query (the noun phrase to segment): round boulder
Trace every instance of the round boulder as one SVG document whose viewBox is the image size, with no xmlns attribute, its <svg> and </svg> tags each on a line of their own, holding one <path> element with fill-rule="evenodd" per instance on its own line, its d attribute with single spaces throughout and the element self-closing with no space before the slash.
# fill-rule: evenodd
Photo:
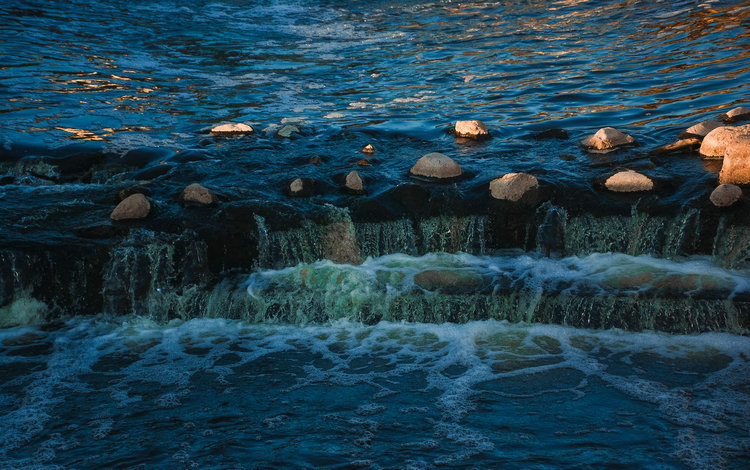
<svg viewBox="0 0 750 470">
<path fill-rule="evenodd" d="M 532 175 L 521 173 L 508 173 L 499 178 L 492 180 L 489 185 L 491 196 L 495 199 L 512 201 L 515 202 L 521 200 L 526 193 L 539 187 L 537 178 Z"/>
<path fill-rule="evenodd" d="M 129 196 L 122 200 L 115 208 L 110 215 L 110 219 L 114 221 L 136 219 L 140 219 L 145 218 L 150 213 L 151 205 L 147 198 L 142 193 L 137 193 Z"/>
<path fill-rule="evenodd" d="M 467 120 L 465 121 L 457 121 L 454 128 L 455 135 L 458 137 L 478 139 L 489 137 L 489 132 L 487 127 L 483 122 L 476 120 Z"/>
<path fill-rule="evenodd" d="M 297 126 L 288 124 L 280 128 L 276 133 L 277 137 L 287 138 L 291 138 L 293 134 L 296 134 L 300 133 L 300 129 Z"/>
<path fill-rule="evenodd" d="M 219 200 L 212 191 L 197 183 L 192 183 L 183 190 L 182 195 L 183 201 L 206 205 L 210 205 L 215 203 Z"/>
<path fill-rule="evenodd" d="M 213 127 L 210 132 L 216 135 L 239 135 L 252 134 L 255 130 L 250 126 L 243 123 L 226 123 Z"/>
<path fill-rule="evenodd" d="M 295 178 L 289 185 L 289 192 L 294 195 L 297 194 L 302 193 L 304 190 L 304 181 L 300 178 Z"/>
<path fill-rule="evenodd" d="M 750 125 L 734 127 L 719 127 L 711 131 L 704 137 L 700 149 L 700 154 L 705 158 L 722 158 L 728 145 L 735 140 L 741 135 L 750 133 Z"/>
<path fill-rule="evenodd" d="M 454 178 L 462 175 L 462 169 L 454 160 L 443 154 L 437 152 L 433 152 L 425 155 L 419 159 L 416 163 L 410 170 L 410 174 L 429 178 L 442 179 Z"/>
<path fill-rule="evenodd" d="M 726 113 L 719 115 L 718 118 L 728 123 L 735 122 L 743 120 L 750 119 L 750 109 L 743 107 L 738 107 L 731 110 Z"/>
<path fill-rule="evenodd" d="M 733 184 L 721 184 L 710 194 L 710 199 L 713 204 L 718 207 L 726 207 L 730 206 L 739 200 L 742 196 L 742 192 L 741 188 Z"/>
<path fill-rule="evenodd" d="M 736 135 L 726 146 L 719 178 L 720 183 L 750 184 L 750 128 L 747 133 Z"/>
<path fill-rule="evenodd" d="M 685 139 L 691 137 L 704 137 L 711 131 L 724 125 L 722 123 L 716 120 L 705 120 L 688 128 L 680 134 L 680 139 Z"/>
<path fill-rule="evenodd" d="M 581 141 L 582 145 L 588 149 L 597 150 L 611 150 L 617 147 L 635 144 L 634 138 L 612 127 L 606 127 L 600 129 L 594 134 Z"/>
<path fill-rule="evenodd" d="M 615 192 L 628 192 L 649 191 L 654 188 L 654 182 L 647 176 L 632 170 L 623 170 L 609 177 L 605 183 L 606 188 Z"/>
<path fill-rule="evenodd" d="M 361 177 L 357 171 L 352 171 L 346 176 L 345 183 L 345 187 L 351 190 L 356 192 L 360 192 L 364 190 L 364 186 L 363 181 Z"/>
</svg>

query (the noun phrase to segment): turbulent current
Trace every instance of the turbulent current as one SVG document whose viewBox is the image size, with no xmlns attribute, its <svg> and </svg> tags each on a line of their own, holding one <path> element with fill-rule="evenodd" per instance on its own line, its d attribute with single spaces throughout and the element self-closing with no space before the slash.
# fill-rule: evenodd
<svg viewBox="0 0 750 470">
<path fill-rule="evenodd" d="M 701 121 L 722 119 L 712 125 L 737 125 L 723 113 L 750 104 L 750 5 L 743 1 L 693 0 L 325 1 L 152 0 L 4 0 L 0 5 L 0 469 L 31 468 L 535 468 L 746 469 L 750 460 L 750 197 L 722 207 L 711 198 L 723 160 L 701 158 L 695 142 L 670 153 L 658 150 Z M 461 176 L 443 182 L 409 175 L 417 159 L 441 151 L 463 168 Z M 489 183 L 507 173 L 526 172 L 539 183 L 518 201 L 494 199 Z M 634 137 L 634 144 L 605 154 L 587 151 L 580 140 L 610 125 Z M 610 192 L 605 181 L 625 168 L 650 179 L 649 191 Z M 110 217 L 116 205 L 135 193 L 148 203 L 148 214 L 130 221 Z M 483 120 L 491 138 L 467 141 L 452 132 L 456 120 Z M 218 136 L 211 127 L 230 122 L 250 124 L 252 135 Z M 202 203 L 185 197 L 184 188 L 198 182 L 212 197 Z M 344 186 L 356 169 L 362 188 Z"/>
</svg>

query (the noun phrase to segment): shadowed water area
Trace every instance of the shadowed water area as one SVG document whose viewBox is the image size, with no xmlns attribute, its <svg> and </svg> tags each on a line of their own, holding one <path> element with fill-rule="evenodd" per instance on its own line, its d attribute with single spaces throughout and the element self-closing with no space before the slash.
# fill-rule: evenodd
<svg viewBox="0 0 750 470">
<path fill-rule="evenodd" d="M 661 468 L 748 468 L 750 410 L 750 200 L 719 208 L 709 200 L 723 162 L 703 159 L 693 147 L 666 154 L 653 153 L 690 126 L 750 102 L 750 6 L 741 1 L 510 1 L 500 2 L 68 1 L 7 1 L 0 3 L 0 468 Z M 462 166 L 463 176 L 444 183 L 412 177 L 408 171 L 421 156 L 437 150 Z M 535 175 L 540 186 L 518 202 L 492 199 L 488 183 L 510 171 Z M 608 125 L 633 136 L 638 144 L 607 153 L 589 153 L 579 141 Z M 621 194 L 606 190 L 605 178 L 626 167 L 653 178 L 653 191 Z M 144 219 L 112 221 L 109 215 L 123 197 L 143 193 L 152 207 Z M 451 126 L 463 119 L 479 119 L 488 125 L 491 139 L 457 139 Z M 211 205 L 185 202 L 180 194 L 190 183 L 201 183 L 217 195 Z M 256 130 L 251 136 L 217 136 L 209 129 L 223 122 L 245 122 Z M 364 191 L 344 190 L 345 176 L 354 169 L 363 177 Z M 294 195 L 289 183 L 302 177 L 306 190 Z M 287 138 L 277 133 L 285 124 L 297 127 Z"/>
</svg>

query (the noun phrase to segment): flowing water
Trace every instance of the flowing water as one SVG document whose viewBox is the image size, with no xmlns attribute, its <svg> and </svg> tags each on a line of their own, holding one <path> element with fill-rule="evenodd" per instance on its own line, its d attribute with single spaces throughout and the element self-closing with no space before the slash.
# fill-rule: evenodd
<svg viewBox="0 0 750 470">
<path fill-rule="evenodd" d="M 0 354 L 6 379 L 0 386 L 0 456 L 6 467 L 65 468 L 500 468 L 746 468 L 750 461 L 750 379 L 748 375 L 750 338 L 715 333 L 693 336 L 584 330 L 550 325 L 514 325 L 494 321 L 444 325 L 383 322 L 373 327 L 345 321 L 326 326 L 300 327 L 250 324 L 223 320 L 197 320 L 160 326 L 136 318 L 122 323 L 99 318 L 71 321 L 52 331 L 28 328 L 1 332 Z"/>
<path fill-rule="evenodd" d="M 0 5 L 0 468 L 749 468 L 750 459 L 750 220 L 747 201 L 719 210 L 707 202 L 721 165 L 686 151 L 665 158 L 648 154 L 688 127 L 750 101 L 750 5 L 740 0 L 358 1 L 225 0 L 101 1 L 4 0 Z M 532 208 L 504 205 L 489 200 L 487 182 L 511 170 L 536 174 L 543 198 Z M 443 186 L 408 178 L 408 170 L 422 154 L 440 150 L 462 164 L 466 178 Z M 633 196 L 603 192 L 600 180 L 620 166 L 644 172 L 657 182 L 655 194 Z M 640 146 L 605 154 L 590 154 L 578 142 L 605 125 L 633 134 Z M 146 192 L 154 209 L 145 221 L 109 224 L 109 214 L 122 193 Z M 493 139 L 467 143 L 445 131 L 458 119 L 482 119 L 490 128 Z M 218 192 L 219 204 L 205 209 L 179 203 L 180 190 L 196 181 Z M 256 128 L 252 136 L 221 138 L 208 133 L 213 124 L 240 120 Z M 341 191 L 343 175 L 356 168 L 365 180 L 364 195 Z M 317 181 L 310 197 L 289 197 L 288 183 L 298 177 Z M 566 129 L 569 139 L 537 140 L 533 134 L 552 128 Z M 288 140 L 274 134 L 287 123 L 299 128 Z M 377 149 L 372 156 L 359 152 L 369 142 Z"/>
</svg>

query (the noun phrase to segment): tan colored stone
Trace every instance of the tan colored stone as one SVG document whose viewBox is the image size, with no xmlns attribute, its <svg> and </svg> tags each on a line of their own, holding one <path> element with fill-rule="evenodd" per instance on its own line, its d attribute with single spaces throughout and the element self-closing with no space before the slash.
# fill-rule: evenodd
<svg viewBox="0 0 750 470">
<path fill-rule="evenodd" d="M 215 204 L 219 200 L 212 191 L 197 183 L 193 183 L 185 188 L 182 193 L 182 199 L 186 202 L 192 202 L 205 205 Z"/>
<path fill-rule="evenodd" d="M 700 148 L 700 154 L 705 158 L 722 158 L 728 145 L 741 135 L 750 133 L 750 125 L 744 125 L 746 126 L 730 127 L 726 126 L 717 128 L 708 133 L 704 138 Z"/>
<path fill-rule="evenodd" d="M 425 155 L 418 160 L 414 166 L 410 169 L 410 173 L 413 175 L 439 179 L 452 178 L 462 175 L 462 169 L 454 160 L 441 153 L 434 152 Z"/>
<path fill-rule="evenodd" d="M 690 138 L 681 139 L 671 144 L 666 145 L 659 147 L 649 152 L 653 155 L 660 155 L 686 150 L 693 150 L 701 145 L 701 140 L 696 137 L 688 137 Z"/>
<path fill-rule="evenodd" d="M 150 213 L 151 205 L 147 198 L 142 193 L 136 193 L 122 200 L 115 208 L 110 215 L 110 219 L 115 221 L 124 220 L 145 218 Z"/>
<path fill-rule="evenodd" d="M 620 146 L 635 144 L 634 138 L 612 127 L 607 127 L 600 129 L 594 134 L 581 141 L 582 145 L 590 149 L 599 150 L 610 150 Z"/>
<path fill-rule="evenodd" d="M 733 184 L 721 184 L 710 194 L 710 199 L 713 204 L 718 207 L 726 207 L 730 206 L 739 200 L 742 196 L 742 192 L 741 188 Z"/>
<path fill-rule="evenodd" d="M 648 177 L 632 170 L 624 170 L 613 175 L 606 180 L 605 185 L 609 190 L 616 192 L 627 192 L 648 191 L 653 189 L 654 185 L 653 181 Z"/>
<path fill-rule="evenodd" d="M 476 120 L 467 120 L 465 121 L 457 121 L 454 128 L 456 136 L 467 138 L 483 138 L 489 136 L 489 132 L 487 127 L 483 122 Z"/>
<path fill-rule="evenodd" d="M 690 127 L 684 131 L 681 135 L 681 137 L 695 136 L 704 137 L 711 131 L 719 127 L 722 127 L 723 125 L 720 121 L 714 120 L 706 120 Z"/>
<path fill-rule="evenodd" d="M 289 191 L 293 194 L 301 192 L 304 188 L 304 183 L 302 179 L 301 178 L 297 178 L 291 182 L 289 186 Z"/>
<path fill-rule="evenodd" d="M 738 107 L 731 110 L 726 113 L 719 115 L 718 118 L 726 122 L 734 122 L 750 118 L 750 109 L 743 107 Z"/>
<path fill-rule="evenodd" d="M 277 137 L 290 138 L 293 134 L 301 132 L 300 131 L 300 130 L 297 126 L 293 125 L 285 125 L 279 129 L 276 133 Z"/>
<path fill-rule="evenodd" d="M 364 191 L 364 186 L 363 181 L 361 177 L 357 171 L 352 171 L 346 176 L 345 185 L 348 189 L 355 191 Z"/>
<path fill-rule="evenodd" d="M 250 126 L 243 123 L 228 123 L 216 126 L 211 129 L 211 134 L 224 135 L 231 135 L 252 134 L 255 130 Z"/>
<path fill-rule="evenodd" d="M 489 185 L 491 195 L 494 199 L 514 201 L 519 201 L 529 191 L 538 188 L 538 179 L 532 175 L 521 173 L 508 173 L 499 178 L 492 180 Z"/>
<path fill-rule="evenodd" d="M 375 152 L 375 150 L 372 144 L 367 144 L 367 145 L 363 147 L 361 151 L 364 153 L 366 153 L 371 154 Z"/>
<path fill-rule="evenodd" d="M 750 184 L 750 133 L 737 135 L 732 141 L 728 142 L 725 151 L 719 178 L 720 183 Z"/>
</svg>

